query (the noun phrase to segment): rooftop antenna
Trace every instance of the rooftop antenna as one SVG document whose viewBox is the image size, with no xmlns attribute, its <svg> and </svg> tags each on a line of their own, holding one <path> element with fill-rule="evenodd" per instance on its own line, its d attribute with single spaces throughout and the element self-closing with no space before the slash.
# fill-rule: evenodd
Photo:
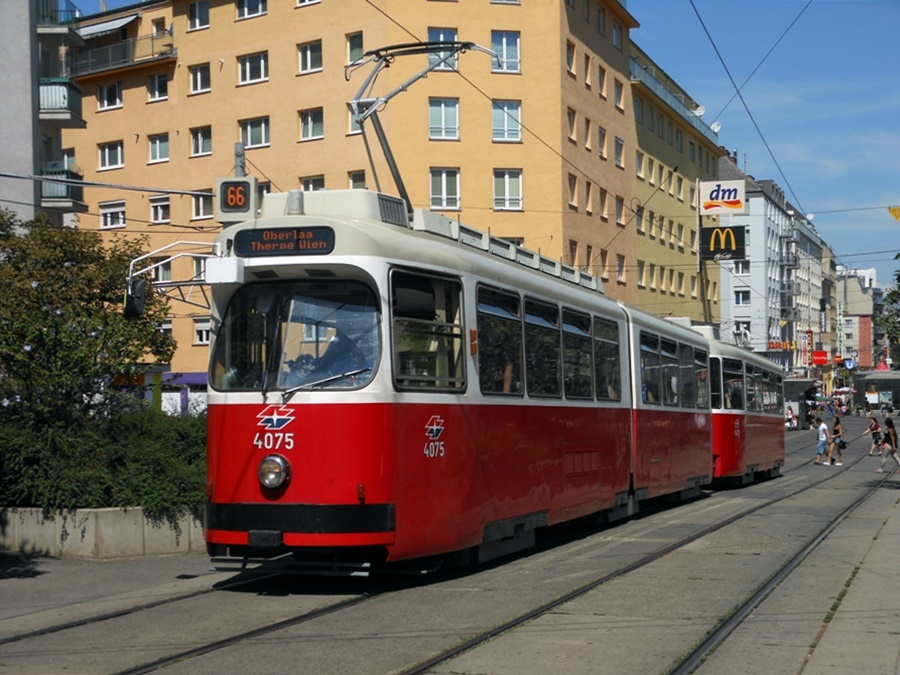
<svg viewBox="0 0 900 675">
<path fill-rule="evenodd" d="M 366 78 L 354 97 L 349 102 L 350 109 L 360 126 L 377 188 L 380 190 L 377 173 L 365 133 L 365 121 L 370 119 L 397 189 L 407 207 L 408 213 L 412 216 L 413 208 L 378 115 L 378 110 L 383 107 L 396 95 L 407 90 L 411 85 L 432 71 L 446 65 L 456 58 L 458 54 L 471 50 L 476 50 L 489 54 L 496 59 L 497 54 L 472 42 L 447 41 L 429 41 L 392 45 L 366 52 L 363 57 L 345 67 L 345 78 L 348 82 L 354 70 L 370 63 L 374 64 L 372 71 Z M 417 55 L 422 54 L 434 55 L 438 58 L 430 59 L 428 66 L 383 96 L 373 97 L 371 93 L 375 80 L 382 69 L 389 67 L 398 56 Z"/>
</svg>

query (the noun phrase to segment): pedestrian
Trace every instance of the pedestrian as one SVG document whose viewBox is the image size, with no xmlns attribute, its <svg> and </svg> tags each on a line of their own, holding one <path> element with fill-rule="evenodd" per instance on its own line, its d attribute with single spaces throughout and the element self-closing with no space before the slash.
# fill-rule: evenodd
<svg viewBox="0 0 900 675">
<path fill-rule="evenodd" d="M 874 456 L 877 450 L 877 455 L 882 456 L 882 430 L 876 418 L 872 417 L 868 428 L 863 433 L 863 435 L 871 433 L 872 439 L 872 444 L 869 451 L 869 456 Z"/>
<path fill-rule="evenodd" d="M 834 418 L 833 427 L 831 434 L 831 441 L 829 445 L 828 454 L 826 464 L 833 464 L 836 466 L 842 466 L 842 449 L 847 446 L 842 437 L 843 435 L 843 429 L 840 415 L 836 410 Z M 835 448 L 837 451 L 837 460 L 835 463 L 832 458 Z"/>
<path fill-rule="evenodd" d="M 817 432 L 817 438 L 816 457 L 815 464 L 820 465 L 825 464 L 825 455 L 828 444 L 830 441 L 830 433 L 827 424 L 824 423 L 821 416 L 817 416 L 814 420 Z"/>
<path fill-rule="evenodd" d="M 889 416 L 884 419 L 884 436 L 883 447 L 884 455 L 882 459 L 881 465 L 875 472 L 882 473 L 885 464 L 889 458 L 893 458 L 900 468 L 900 459 L 897 454 L 898 444 L 897 433 L 893 421 Z"/>
<path fill-rule="evenodd" d="M 789 405 L 786 411 L 785 421 L 785 425 L 788 430 L 794 430 L 797 428 L 795 415 L 791 406 Z"/>
</svg>

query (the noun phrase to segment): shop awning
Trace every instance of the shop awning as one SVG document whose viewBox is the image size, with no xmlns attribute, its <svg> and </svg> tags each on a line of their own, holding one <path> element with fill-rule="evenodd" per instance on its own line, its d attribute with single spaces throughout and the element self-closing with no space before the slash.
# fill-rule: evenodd
<svg viewBox="0 0 900 675">
<path fill-rule="evenodd" d="M 121 28 L 139 17 L 138 13 L 109 20 L 77 29 L 78 34 L 83 38 L 88 39 L 111 33 Z"/>
</svg>

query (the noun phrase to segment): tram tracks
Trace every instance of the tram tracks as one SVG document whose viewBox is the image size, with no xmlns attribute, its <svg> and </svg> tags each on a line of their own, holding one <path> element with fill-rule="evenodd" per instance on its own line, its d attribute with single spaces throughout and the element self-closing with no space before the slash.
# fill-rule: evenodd
<svg viewBox="0 0 900 675">
<path fill-rule="evenodd" d="M 439 576 L 429 578 L 425 584 L 388 586 L 364 585 L 361 593 L 334 601 L 334 589 L 325 591 L 326 605 L 289 614 L 268 622 L 262 621 L 229 633 L 227 624 L 219 625 L 212 638 L 192 640 L 190 645 L 181 649 L 161 644 L 154 655 L 136 659 L 127 665 L 114 660 L 101 672 L 142 673 L 174 667 L 176 671 L 188 668 L 194 659 L 217 658 L 216 653 L 228 653 L 262 641 L 274 641 L 287 644 L 286 650 L 299 645 L 311 634 L 341 635 L 331 627 L 339 623 L 352 636 L 361 634 L 366 623 L 359 615 L 371 616 L 377 613 L 387 616 L 397 615 L 405 593 L 426 597 L 449 580 L 475 587 L 481 593 L 490 592 L 480 584 L 491 584 L 490 573 L 527 566 L 533 554 L 513 558 L 496 566 L 453 577 Z M 480 631 L 474 623 L 440 636 L 441 648 L 416 647 L 402 662 L 380 670 L 375 666 L 369 672 L 424 673 L 540 617 L 551 613 L 566 604 L 586 595 L 610 582 L 624 578 L 764 509 L 835 479 L 864 460 L 864 456 L 847 461 L 844 471 L 814 471 L 802 486 L 793 487 L 781 494 L 765 498 L 731 515 L 699 528 L 626 564 L 581 582 L 573 589 L 554 594 L 552 599 L 515 613 L 514 618 L 486 619 L 491 625 Z M 213 604 L 227 607 L 229 596 L 246 595 L 247 584 L 261 581 L 260 576 L 249 579 L 237 579 L 231 585 L 183 595 L 169 600 L 143 604 L 128 611 L 109 613 L 89 621 L 73 622 L 0 641 L 0 645 L 40 638 L 105 622 L 115 624 L 119 620 L 144 614 L 148 622 L 162 620 L 151 618 L 153 610 L 171 609 L 213 596 L 227 599 Z M 594 533 L 609 539 L 616 537 L 619 526 L 573 538 L 563 549 L 589 545 Z M 744 499 L 747 490 L 721 492 L 713 497 Z M 788 487 L 779 481 L 768 481 L 756 487 Z M 677 517 L 680 509 L 659 512 L 664 518 Z M 281 583 L 270 576 L 268 583 L 273 590 Z M 339 672 L 323 664 L 319 672 Z M 230 590 L 234 593 L 211 594 L 211 590 Z M 382 635 L 386 629 L 371 628 L 373 634 Z M 374 599 L 380 599 L 377 612 L 371 605 Z M 751 609 L 755 604 L 752 597 L 746 601 Z M 328 621 L 329 628 L 317 628 Z M 816 546 L 811 542 L 806 546 L 811 550 Z M 698 505 L 711 502 L 699 499 Z M 606 557 L 606 552 L 591 554 Z M 879 484 L 890 475 L 886 474 Z"/>
</svg>

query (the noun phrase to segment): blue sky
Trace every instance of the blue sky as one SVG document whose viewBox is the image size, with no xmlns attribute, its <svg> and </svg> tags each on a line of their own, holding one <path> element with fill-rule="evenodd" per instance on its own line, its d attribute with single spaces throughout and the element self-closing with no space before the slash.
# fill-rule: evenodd
<svg viewBox="0 0 900 675">
<path fill-rule="evenodd" d="M 705 122 L 720 121 L 719 144 L 737 152 L 739 166 L 755 178 L 776 180 L 792 203 L 813 218 L 813 224 L 844 265 L 860 268 L 877 268 L 879 286 L 891 284 L 900 262 L 892 258 L 900 249 L 900 225 L 888 211 L 888 206 L 900 206 L 900 61 L 895 44 L 900 26 L 900 0 L 628 0 L 627 8 L 642 26 L 632 32 L 632 39 L 705 109 Z M 99 12 L 100 0 L 73 0 L 85 14 Z M 130 0 L 106 0 L 108 10 L 134 3 Z M 733 98 L 736 85 L 741 88 L 741 97 Z"/>
</svg>

